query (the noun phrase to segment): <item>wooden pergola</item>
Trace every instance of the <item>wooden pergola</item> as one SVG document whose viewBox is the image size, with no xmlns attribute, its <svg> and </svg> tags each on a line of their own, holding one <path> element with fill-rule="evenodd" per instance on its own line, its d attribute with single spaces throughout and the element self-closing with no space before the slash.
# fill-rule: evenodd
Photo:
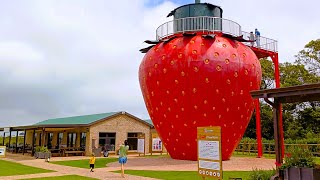
<svg viewBox="0 0 320 180">
<path fill-rule="evenodd" d="M 250 92 L 252 97 L 256 99 L 262 98 L 269 104 L 273 107 L 273 115 L 274 131 L 275 145 L 276 161 L 278 165 L 283 163 L 282 151 L 283 151 L 281 144 L 283 140 L 280 135 L 280 131 L 282 128 L 280 122 L 280 115 L 281 103 L 307 102 L 310 101 L 320 101 L 320 83 L 316 84 L 312 84 L 296 86 L 281 88 L 263 90 L 255 91 Z M 283 180 L 283 173 L 279 171 L 279 178 Z M 269 100 L 269 98 L 273 98 L 273 101 Z"/>
</svg>

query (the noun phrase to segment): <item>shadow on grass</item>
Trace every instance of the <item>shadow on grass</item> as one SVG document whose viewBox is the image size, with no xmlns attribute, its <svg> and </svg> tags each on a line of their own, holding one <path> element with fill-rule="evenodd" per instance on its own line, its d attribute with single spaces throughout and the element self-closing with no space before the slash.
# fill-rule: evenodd
<svg viewBox="0 0 320 180">
<path fill-rule="evenodd" d="M 74 167 L 85 168 L 89 169 L 89 158 L 87 159 L 77 160 L 59 161 L 53 161 L 49 163 L 55 164 L 69 166 Z M 107 167 L 107 164 L 110 163 L 118 161 L 118 158 L 97 158 L 95 162 L 95 168 L 102 168 Z"/>
</svg>

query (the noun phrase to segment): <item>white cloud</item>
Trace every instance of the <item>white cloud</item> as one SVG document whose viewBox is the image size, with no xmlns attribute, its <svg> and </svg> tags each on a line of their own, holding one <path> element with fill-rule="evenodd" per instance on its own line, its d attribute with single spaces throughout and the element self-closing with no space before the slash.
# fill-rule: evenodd
<svg viewBox="0 0 320 180">
<path fill-rule="evenodd" d="M 147 39 L 155 39 L 155 31 L 158 26 L 172 18 L 165 18 L 169 12 L 179 6 L 171 1 L 132 0 L 120 1 L 112 1 L 98 0 L 94 1 L 82 0 L 58 1 L 50 0 L 10 1 L 0 0 L 0 100 L 0 126 L 17 125 L 31 123 L 44 119 L 58 117 L 114 111 L 127 111 L 142 118 L 148 118 L 138 82 L 138 69 L 143 56 L 138 50 L 146 46 L 143 41 Z M 319 24 L 316 17 L 319 17 L 319 12 L 315 9 L 320 4 L 315 1 L 305 1 L 302 5 L 292 1 L 281 1 L 273 0 L 264 3 L 251 0 L 237 1 L 207 0 L 206 2 L 216 3 L 224 8 L 224 17 L 238 22 L 247 32 L 258 27 L 263 35 L 279 40 L 280 61 L 289 60 L 309 41 L 319 37 Z M 311 9 L 306 12 L 302 9 Z"/>
</svg>

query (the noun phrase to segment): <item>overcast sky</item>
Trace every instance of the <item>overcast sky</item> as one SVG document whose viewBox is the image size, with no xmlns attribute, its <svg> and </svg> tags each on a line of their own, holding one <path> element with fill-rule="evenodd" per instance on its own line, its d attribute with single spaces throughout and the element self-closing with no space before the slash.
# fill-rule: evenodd
<svg viewBox="0 0 320 180">
<path fill-rule="evenodd" d="M 155 30 L 161 24 L 173 18 L 165 18 L 169 12 L 180 5 L 195 2 L 191 0 L 164 1 L 160 0 L 119 0 L 115 1 L 105 0 L 27 0 L 0 0 L 0 127 L 30 124 L 50 118 L 81 115 L 117 111 L 126 111 L 138 117 L 145 119 L 149 118 L 142 97 L 138 80 L 138 68 L 143 56 L 138 49 L 148 46 L 142 42 L 147 39 L 155 39 Z M 224 9 L 223 16 L 239 23 L 244 31 L 251 31 L 258 27 L 262 35 L 279 41 L 279 50 L 280 62 L 294 61 L 294 57 L 303 46 L 311 40 L 318 39 L 320 35 L 319 11 L 320 1 L 312 0 L 299 1 L 295 0 L 270 0 L 266 1 L 252 0 L 237 1 L 233 0 L 202 0 L 202 2 L 209 2 L 220 6 Z"/>
</svg>

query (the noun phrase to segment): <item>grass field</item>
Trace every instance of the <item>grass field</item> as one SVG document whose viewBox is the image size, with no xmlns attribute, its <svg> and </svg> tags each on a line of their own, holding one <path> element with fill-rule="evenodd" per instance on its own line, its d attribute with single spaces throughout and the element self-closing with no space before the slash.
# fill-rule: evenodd
<svg viewBox="0 0 320 180">
<path fill-rule="evenodd" d="M 8 161 L 0 160 L 0 176 L 6 176 L 17 175 L 32 174 L 41 173 L 54 172 L 54 171 L 37 168 L 23 165 L 18 163 Z"/>
<path fill-rule="evenodd" d="M 78 160 L 62 161 L 58 161 L 50 162 L 50 163 L 62 165 L 74 167 L 85 168 L 89 169 L 89 159 L 84 159 L 82 160 Z M 107 167 L 106 164 L 113 162 L 119 161 L 118 160 L 118 158 L 96 158 L 95 164 L 95 168 L 100 168 Z"/>
<path fill-rule="evenodd" d="M 62 176 L 48 177 L 34 178 L 30 178 L 30 179 L 31 180 L 31 179 L 34 180 L 41 180 L 39 179 L 44 180 L 96 180 L 96 178 L 91 178 L 82 176 L 74 175 L 64 175 L 66 176 Z M 25 180 L 29 180 L 29 179 L 25 179 Z"/>
<path fill-rule="evenodd" d="M 201 180 L 202 178 L 198 175 L 196 171 L 162 171 L 136 170 L 125 170 L 125 174 L 135 175 L 139 176 L 155 178 L 159 179 L 174 180 L 174 179 L 181 180 L 197 180 L 197 179 Z M 225 171 L 223 174 L 223 179 L 225 179 L 227 180 L 232 177 L 233 178 L 237 178 L 248 179 L 249 175 L 252 172 L 248 171 Z M 115 171 L 113 172 L 120 173 L 120 171 L 119 171 Z"/>
</svg>

